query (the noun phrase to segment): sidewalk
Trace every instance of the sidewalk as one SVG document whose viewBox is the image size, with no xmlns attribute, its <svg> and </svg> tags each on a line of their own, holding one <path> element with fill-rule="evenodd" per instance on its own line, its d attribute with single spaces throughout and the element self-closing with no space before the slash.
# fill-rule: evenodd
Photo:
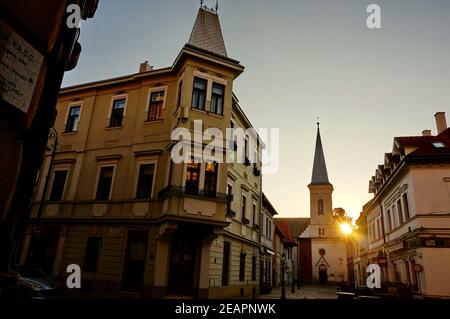
<svg viewBox="0 0 450 319">
<path fill-rule="evenodd" d="M 336 291 L 337 287 L 333 285 L 326 286 L 316 285 L 311 284 L 301 287 L 303 288 L 299 289 L 295 285 L 295 293 L 291 293 L 291 286 L 286 288 L 286 298 L 289 299 L 337 299 Z M 261 295 L 257 296 L 257 299 L 280 299 L 281 295 L 281 288 L 277 287 L 272 290 L 271 294 L 265 295 Z"/>
</svg>

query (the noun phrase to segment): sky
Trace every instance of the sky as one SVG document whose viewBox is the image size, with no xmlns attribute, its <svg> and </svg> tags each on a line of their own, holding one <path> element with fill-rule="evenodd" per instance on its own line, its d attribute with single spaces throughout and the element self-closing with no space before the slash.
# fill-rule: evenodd
<svg viewBox="0 0 450 319">
<path fill-rule="evenodd" d="M 249 119 L 256 128 L 280 128 L 280 168 L 277 174 L 263 176 L 263 190 L 282 217 L 309 217 L 309 184 L 311 177 L 315 143 L 317 117 L 320 117 L 322 139 L 330 182 L 334 185 L 333 206 L 344 208 L 350 216 L 356 218 L 372 195 L 368 193 L 368 183 L 378 164 L 383 163 L 384 153 L 391 151 L 394 136 L 420 135 L 425 128 L 437 133 L 433 115 L 440 110 L 450 115 L 450 0 L 221 0 L 219 11 L 222 29 L 229 57 L 239 60 L 246 70 L 234 83 L 234 91 Z M 101 0 L 94 19 L 82 22 L 80 39 L 83 49 L 77 68 L 65 75 L 63 86 L 71 85 L 135 73 L 140 63 L 147 60 L 156 68 L 171 66 L 183 46 L 188 40 L 199 6 L 200 0 Z M 373 2 L 381 7 L 381 29 L 368 29 L 366 8 Z"/>
</svg>

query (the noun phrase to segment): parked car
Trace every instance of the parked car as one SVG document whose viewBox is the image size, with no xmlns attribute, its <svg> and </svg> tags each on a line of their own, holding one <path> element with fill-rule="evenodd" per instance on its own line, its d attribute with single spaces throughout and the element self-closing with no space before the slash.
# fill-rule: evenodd
<svg viewBox="0 0 450 319">
<path fill-rule="evenodd" d="M 42 271 L 34 267 L 27 265 L 22 265 L 18 267 L 18 280 L 17 282 L 21 292 L 23 298 L 40 299 L 56 299 L 61 298 L 62 294 L 62 290 L 60 284 L 53 278 L 46 274 Z"/>
</svg>

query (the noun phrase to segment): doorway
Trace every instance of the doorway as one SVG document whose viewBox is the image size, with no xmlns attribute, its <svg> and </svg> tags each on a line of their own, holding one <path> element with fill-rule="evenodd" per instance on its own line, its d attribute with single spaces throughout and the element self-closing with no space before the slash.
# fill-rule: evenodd
<svg viewBox="0 0 450 319">
<path fill-rule="evenodd" d="M 322 285 L 327 285 L 328 281 L 328 277 L 327 266 L 323 264 L 319 266 L 319 283 Z"/>
<path fill-rule="evenodd" d="M 141 292 L 143 284 L 147 246 L 149 234 L 148 230 L 128 230 L 128 236 L 123 271 L 121 290 L 131 292 Z"/>
<path fill-rule="evenodd" d="M 29 265 L 38 268 L 48 275 L 52 275 L 53 267 L 55 259 L 60 230 L 60 226 L 41 226 L 37 232 L 33 233 L 31 238 L 30 245 L 26 262 Z"/>
<path fill-rule="evenodd" d="M 168 293 L 176 295 L 182 295 L 189 296 L 194 295 L 194 287 L 196 263 L 196 254 L 198 246 L 196 241 L 191 239 L 177 237 L 173 239 L 172 244 L 171 251 L 168 286 Z"/>
</svg>

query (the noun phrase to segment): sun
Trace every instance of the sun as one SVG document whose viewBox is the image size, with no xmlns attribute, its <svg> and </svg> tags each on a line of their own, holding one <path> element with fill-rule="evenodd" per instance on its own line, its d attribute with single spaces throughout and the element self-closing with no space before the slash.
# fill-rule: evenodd
<svg viewBox="0 0 450 319">
<path fill-rule="evenodd" d="M 348 223 L 341 223 L 340 226 L 340 228 L 343 234 L 348 235 L 352 234 L 353 230 L 352 225 Z"/>
</svg>

